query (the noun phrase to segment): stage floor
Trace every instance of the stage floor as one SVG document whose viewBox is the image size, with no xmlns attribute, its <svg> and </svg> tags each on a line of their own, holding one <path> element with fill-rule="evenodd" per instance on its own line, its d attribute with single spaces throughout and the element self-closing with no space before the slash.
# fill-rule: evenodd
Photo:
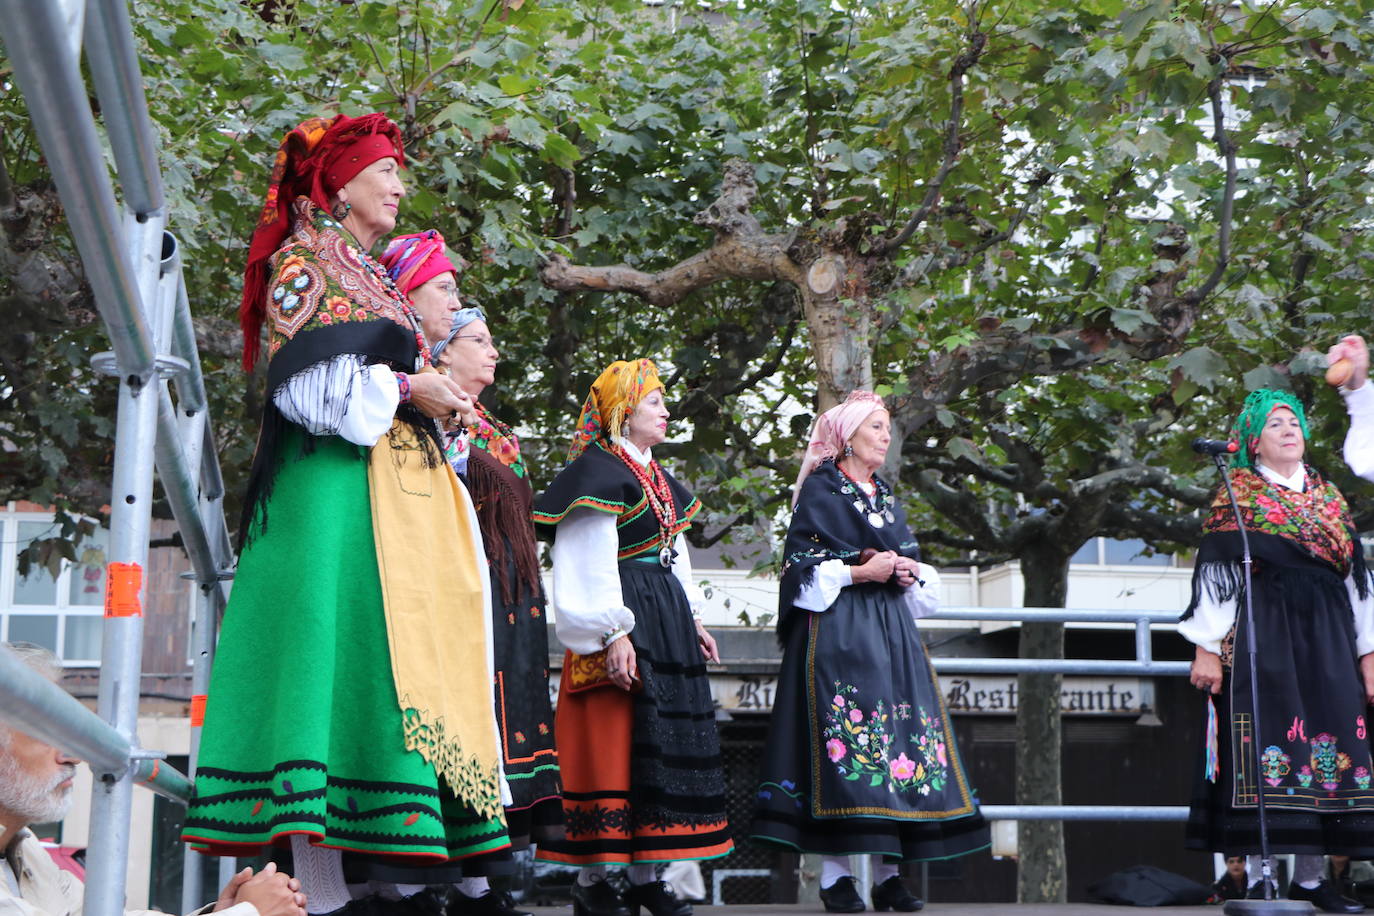
<svg viewBox="0 0 1374 916">
<path fill-rule="evenodd" d="M 1104 916 L 1111 914 L 1119 915 L 1133 908 L 1103 904 L 1052 904 L 1020 905 L 1012 903 L 952 903 L 928 902 L 922 913 L 936 914 L 940 916 L 998 916 L 1002 914 L 1068 914 L 1072 916 Z M 821 905 L 757 905 L 712 907 L 698 904 L 694 907 L 700 916 L 793 916 L 797 914 L 824 914 Z M 1221 906 L 1196 906 L 1192 907 L 1167 907 L 1162 912 L 1179 916 L 1221 915 Z M 571 906 L 558 907 L 533 907 L 529 909 L 537 916 L 571 916 Z"/>
</svg>

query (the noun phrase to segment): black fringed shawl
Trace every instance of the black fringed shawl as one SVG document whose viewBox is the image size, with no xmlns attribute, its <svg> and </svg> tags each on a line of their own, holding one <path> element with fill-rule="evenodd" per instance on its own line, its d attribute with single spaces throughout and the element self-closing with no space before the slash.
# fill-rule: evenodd
<svg viewBox="0 0 1374 916">
<path fill-rule="evenodd" d="M 1313 468 L 1305 466 L 1305 486 L 1302 493 L 1272 482 L 1251 468 L 1235 468 L 1229 472 L 1256 565 L 1280 577 L 1300 576 L 1309 582 L 1313 572 L 1330 571 L 1340 583 L 1351 574 L 1361 599 L 1369 594 L 1369 576 L 1345 499 L 1334 485 L 1325 481 Z M 1180 620 L 1192 618 L 1204 592 L 1217 604 L 1240 599 L 1243 592 L 1242 543 L 1224 485 L 1219 487 L 1207 519 L 1194 570 L 1191 601 Z M 1345 601 L 1343 588 L 1332 598 Z"/>
<path fill-rule="evenodd" d="M 826 460 L 804 480 L 785 541 L 777 626 L 779 638 L 783 640 L 794 619 L 805 619 L 793 605 L 811 569 L 828 559 L 838 559 L 852 564 L 863 549 L 871 547 L 879 551 L 892 551 L 919 561 L 920 550 L 906 522 L 904 512 L 883 482 L 875 477 L 879 493 L 871 499 L 839 470 L 833 460 Z M 869 583 L 862 587 L 900 589 L 895 584 Z M 875 527 L 872 522 L 874 515 L 882 520 L 882 527 Z"/>
<path fill-rule="evenodd" d="M 414 328 L 402 307 L 402 298 L 344 227 L 304 196 L 295 202 L 292 235 L 272 258 L 267 291 L 268 362 L 267 395 L 239 527 L 240 549 L 267 526 L 267 505 L 276 472 L 284 460 L 310 455 L 320 438 L 296 427 L 300 444 L 294 455 L 284 454 L 293 426 L 276 407 L 272 397 L 293 377 L 338 355 L 357 355 L 368 365 L 385 362 L 397 371 L 413 372 L 421 368 L 422 359 Z M 348 396 L 325 402 L 324 391 L 335 388 L 331 370 L 322 370 L 306 399 L 314 400 L 314 415 L 326 408 L 322 421 L 337 427 L 348 407 Z M 396 415 L 416 428 L 421 441 L 433 445 L 425 457 L 435 464 L 444 459 L 434 423 L 409 404 L 400 406 Z"/>
<path fill-rule="evenodd" d="M 517 588 L 528 594 L 539 593 L 540 575 L 534 525 L 532 517 L 533 493 L 528 480 L 517 476 L 504 464 L 474 442 L 470 450 L 466 475 L 492 574 L 498 585 L 503 604 L 509 605 L 518 598 Z"/>
</svg>

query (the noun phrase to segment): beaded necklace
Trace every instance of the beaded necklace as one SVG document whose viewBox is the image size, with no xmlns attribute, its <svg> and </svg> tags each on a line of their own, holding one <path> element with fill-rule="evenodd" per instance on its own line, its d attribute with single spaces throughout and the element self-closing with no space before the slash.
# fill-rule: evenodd
<svg viewBox="0 0 1374 916">
<path fill-rule="evenodd" d="M 423 335 L 422 324 L 415 308 L 408 297 L 400 291 L 383 266 L 360 248 L 355 248 L 361 262 L 378 280 L 398 305 L 408 320 L 416 341 L 419 354 L 414 371 L 418 371 L 432 362 L 430 349 Z"/>
<path fill-rule="evenodd" d="M 840 489 L 842 495 L 850 499 L 853 508 L 875 528 L 881 528 L 896 521 L 892 508 L 893 502 L 890 488 L 879 478 L 875 476 L 871 478 L 874 489 L 874 495 L 871 499 L 860 484 L 836 463 L 836 467 L 842 478 Z"/>
<path fill-rule="evenodd" d="M 671 566 L 673 558 L 671 543 L 673 529 L 677 521 L 677 514 L 666 476 L 657 461 L 651 459 L 647 467 L 642 466 L 627 453 L 621 445 L 613 443 L 610 449 L 628 468 L 640 484 L 652 511 L 659 524 L 660 538 L 659 563 L 666 568 Z"/>
</svg>

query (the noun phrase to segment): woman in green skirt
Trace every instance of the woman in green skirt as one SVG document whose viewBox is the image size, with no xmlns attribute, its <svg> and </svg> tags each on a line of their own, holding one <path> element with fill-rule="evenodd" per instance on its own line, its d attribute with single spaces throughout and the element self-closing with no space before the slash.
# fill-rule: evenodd
<svg viewBox="0 0 1374 916">
<path fill-rule="evenodd" d="M 358 913 L 343 880 L 340 856 L 346 850 L 415 864 L 439 863 L 508 846 L 502 807 L 505 791 L 489 694 L 491 674 L 487 567 L 471 502 L 441 452 L 433 417 L 473 418 L 472 403 L 451 380 L 433 371 L 415 308 L 366 252 L 395 225 L 404 155 L 397 125 L 376 114 L 306 121 L 288 134 L 277 156 L 267 200 L 251 244 L 240 314 L 245 336 L 245 368 L 253 367 L 266 325 L 268 395 L 241 526 L 242 552 L 213 670 L 192 800 L 182 839 L 214 855 L 250 855 L 267 846 L 290 846 L 311 914 Z"/>
</svg>

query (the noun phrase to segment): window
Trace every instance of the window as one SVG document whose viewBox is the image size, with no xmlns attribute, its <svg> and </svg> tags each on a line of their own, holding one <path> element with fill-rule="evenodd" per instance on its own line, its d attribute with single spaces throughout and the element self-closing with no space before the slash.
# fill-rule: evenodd
<svg viewBox="0 0 1374 916">
<path fill-rule="evenodd" d="M 1072 557 L 1070 561 L 1071 565 L 1121 565 L 1170 567 L 1175 565 L 1173 556 L 1160 553 L 1149 554 L 1146 542 L 1137 539 L 1123 540 L 1108 538 L 1093 538 L 1085 543 Z"/>
<path fill-rule="evenodd" d="M 1171 566 L 1173 560 L 1169 554 L 1151 553 L 1144 540 L 1122 540 L 1103 538 L 1103 562 L 1107 565 Z"/>
<path fill-rule="evenodd" d="M 47 568 L 31 567 L 26 576 L 18 575 L 18 555 L 36 539 L 55 536 L 60 532 L 51 515 L 35 507 L 20 509 L 14 504 L 0 511 L 0 640 L 32 642 L 52 649 L 69 665 L 95 664 L 99 660 L 104 599 L 106 554 L 109 541 L 108 529 L 99 528 L 81 541 L 75 562 L 64 561 L 55 579 Z"/>
</svg>

